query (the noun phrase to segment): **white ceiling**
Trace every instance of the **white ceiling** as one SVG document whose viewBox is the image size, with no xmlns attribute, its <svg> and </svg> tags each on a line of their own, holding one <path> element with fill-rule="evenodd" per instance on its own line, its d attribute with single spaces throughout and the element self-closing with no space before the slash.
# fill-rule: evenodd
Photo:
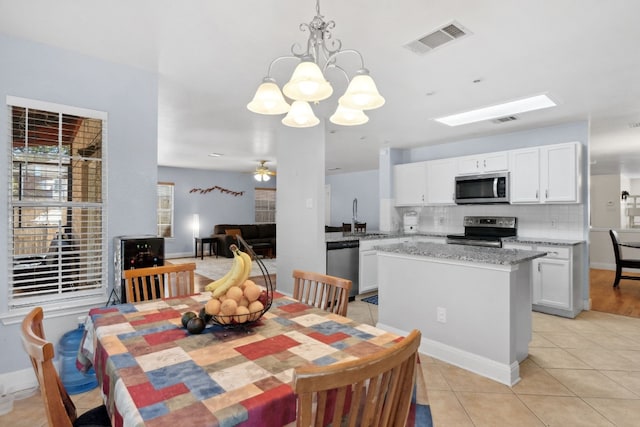
<svg viewBox="0 0 640 427">
<path fill-rule="evenodd" d="M 379 147 L 410 148 L 579 120 L 591 120 L 591 165 L 593 174 L 622 172 L 640 177 L 640 127 L 629 126 L 640 121 L 640 35 L 640 0 L 380 0 L 321 0 L 320 9 L 326 20 L 336 21 L 333 37 L 341 40 L 344 49 L 359 49 L 387 104 L 368 113 L 370 121 L 364 126 L 342 127 L 327 122 L 327 170 L 338 168 L 343 172 L 377 169 Z M 253 170 L 261 159 L 266 159 L 271 169 L 277 168 L 275 140 L 281 117 L 259 116 L 245 109 L 273 58 L 288 54 L 292 43 L 306 44 L 307 33 L 299 32 L 299 23 L 308 23 L 316 13 L 314 0 L 173 1 L 169 0 L 56 0 L 0 0 L 0 32 L 156 72 L 159 76 L 159 165 L 226 170 Z M 500 124 L 486 122 L 451 128 L 431 120 L 436 117 L 541 93 L 547 93 L 560 104 L 554 108 L 519 115 L 517 121 Z M 421 56 L 402 46 L 454 20 L 474 34 Z M 342 76 L 330 77 L 336 93 L 317 108 L 317 114 L 330 115 L 346 84 Z M 284 62 L 275 67 L 273 75 L 282 86 L 294 67 Z M 356 69 L 354 61 L 339 62 L 351 73 Z M 206 155 L 213 152 L 225 154 L 217 159 Z"/>
</svg>

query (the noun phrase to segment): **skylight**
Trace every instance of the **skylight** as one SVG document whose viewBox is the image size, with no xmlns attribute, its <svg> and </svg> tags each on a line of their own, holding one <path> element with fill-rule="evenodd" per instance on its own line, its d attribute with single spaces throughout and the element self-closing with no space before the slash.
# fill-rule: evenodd
<svg viewBox="0 0 640 427">
<path fill-rule="evenodd" d="M 491 106 L 452 115 L 433 119 L 448 126 L 456 126 L 488 120 L 506 116 L 511 116 L 517 114 L 556 106 L 555 102 L 551 100 L 548 96 L 543 94 Z"/>
</svg>

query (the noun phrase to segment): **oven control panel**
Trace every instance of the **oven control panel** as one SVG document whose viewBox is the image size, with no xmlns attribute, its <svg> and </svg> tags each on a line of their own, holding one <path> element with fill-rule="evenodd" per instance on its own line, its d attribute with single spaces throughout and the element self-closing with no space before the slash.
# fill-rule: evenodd
<svg viewBox="0 0 640 427">
<path fill-rule="evenodd" d="M 495 217 L 473 216 L 464 216 L 464 227 L 481 227 L 504 228 L 516 228 L 516 217 Z"/>
</svg>

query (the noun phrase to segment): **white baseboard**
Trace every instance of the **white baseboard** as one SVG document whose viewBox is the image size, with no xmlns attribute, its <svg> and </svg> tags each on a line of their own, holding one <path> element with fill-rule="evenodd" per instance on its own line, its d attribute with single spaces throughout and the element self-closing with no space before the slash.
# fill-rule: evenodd
<svg viewBox="0 0 640 427">
<path fill-rule="evenodd" d="M 165 254 L 165 259 L 180 258 L 187 258 L 194 257 L 194 252 L 185 252 L 181 253 L 177 253 Z"/>
<path fill-rule="evenodd" d="M 516 361 L 509 365 L 498 362 L 439 342 L 422 337 L 421 344 L 419 349 L 420 353 L 427 355 L 496 381 L 509 386 L 513 386 L 520 381 L 519 370 L 519 363 Z M 400 330 L 385 324 L 377 323 L 376 327 L 394 333 L 398 335 L 407 336 L 409 332 Z"/>
<path fill-rule="evenodd" d="M 27 390 L 32 390 L 38 387 L 37 378 L 36 380 L 35 374 L 32 368 L 28 368 L 22 370 L 0 374 L 0 383 L 4 385 L 6 393 L 18 393 Z"/>
</svg>

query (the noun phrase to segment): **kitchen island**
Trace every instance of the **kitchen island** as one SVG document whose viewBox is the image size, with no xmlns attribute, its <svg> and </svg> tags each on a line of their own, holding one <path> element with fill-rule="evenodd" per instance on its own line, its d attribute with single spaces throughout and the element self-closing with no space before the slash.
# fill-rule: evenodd
<svg viewBox="0 0 640 427">
<path fill-rule="evenodd" d="M 530 269 L 532 259 L 544 256 L 544 252 L 431 243 L 376 245 L 378 261 L 378 328 L 404 334 L 416 327 L 423 333 L 420 352 L 511 386 L 519 381 L 519 364 L 528 354 L 528 345 L 532 338 Z"/>
</svg>

